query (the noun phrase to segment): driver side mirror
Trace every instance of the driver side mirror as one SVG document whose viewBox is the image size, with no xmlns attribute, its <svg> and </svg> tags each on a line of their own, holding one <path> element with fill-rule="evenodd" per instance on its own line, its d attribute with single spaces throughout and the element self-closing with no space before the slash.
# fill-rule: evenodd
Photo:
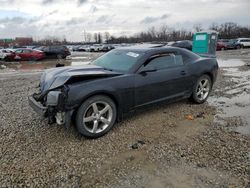
<svg viewBox="0 0 250 188">
<path fill-rule="evenodd" d="M 153 72 L 157 71 L 156 67 L 149 66 L 147 67 L 146 67 L 139 72 L 140 74 L 144 74 L 149 72 Z"/>
</svg>

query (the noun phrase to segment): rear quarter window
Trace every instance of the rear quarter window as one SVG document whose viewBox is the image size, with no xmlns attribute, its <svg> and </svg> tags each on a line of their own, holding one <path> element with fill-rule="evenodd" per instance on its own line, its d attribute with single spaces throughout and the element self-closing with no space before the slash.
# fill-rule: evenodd
<svg viewBox="0 0 250 188">
<path fill-rule="evenodd" d="M 147 67 L 153 67 L 157 69 L 163 69 L 175 67 L 180 66 L 184 64 L 183 61 L 182 56 L 180 55 L 164 55 L 166 56 L 157 57 L 150 61 L 146 66 Z"/>
</svg>

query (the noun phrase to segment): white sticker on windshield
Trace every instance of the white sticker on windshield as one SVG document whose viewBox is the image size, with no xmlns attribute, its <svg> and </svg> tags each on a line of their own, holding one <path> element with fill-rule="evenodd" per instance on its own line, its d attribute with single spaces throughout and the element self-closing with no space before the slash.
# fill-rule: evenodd
<svg viewBox="0 0 250 188">
<path fill-rule="evenodd" d="M 139 54 L 132 52 L 128 52 L 126 55 L 130 56 L 135 58 L 139 56 Z"/>
</svg>

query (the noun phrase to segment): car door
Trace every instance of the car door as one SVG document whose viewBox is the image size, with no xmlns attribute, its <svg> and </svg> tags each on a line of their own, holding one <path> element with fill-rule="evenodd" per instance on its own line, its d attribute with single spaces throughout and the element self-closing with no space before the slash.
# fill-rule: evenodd
<svg viewBox="0 0 250 188">
<path fill-rule="evenodd" d="M 183 62 L 181 55 L 169 54 L 162 54 L 154 57 L 143 65 L 139 70 L 135 77 L 135 99 L 136 107 L 163 100 L 181 97 L 183 97 L 189 86 L 185 83 L 190 79 L 190 76 L 187 68 Z"/>
<path fill-rule="evenodd" d="M 31 50 L 27 49 L 24 49 L 20 55 L 22 60 L 29 60 L 31 56 Z"/>
<path fill-rule="evenodd" d="M 14 59 L 17 60 L 18 60 L 22 59 L 22 55 L 23 51 L 22 49 L 19 49 L 15 51 L 15 55 Z"/>
<path fill-rule="evenodd" d="M 51 53 L 51 50 L 49 46 L 47 46 L 45 47 L 41 50 L 45 53 L 46 57 L 50 57 L 54 54 Z"/>
<path fill-rule="evenodd" d="M 245 42 L 246 40 L 245 45 L 246 47 L 250 47 L 250 39 L 246 39 Z"/>
</svg>

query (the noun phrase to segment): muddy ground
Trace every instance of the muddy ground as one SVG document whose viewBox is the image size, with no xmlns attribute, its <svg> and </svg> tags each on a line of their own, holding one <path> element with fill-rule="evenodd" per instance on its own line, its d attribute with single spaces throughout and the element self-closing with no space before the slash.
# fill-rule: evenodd
<svg viewBox="0 0 250 188">
<path fill-rule="evenodd" d="M 250 89 L 250 67 L 246 65 L 250 62 L 250 50 L 239 50 L 218 52 L 218 59 L 221 67 L 216 84 L 207 103 L 200 105 L 196 105 L 186 100 L 171 104 L 156 105 L 151 108 L 141 111 L 117 124 L 113 130 L 103 137 L 95 140 L 89 140 L 79 135 L 73 125 L 68 130 L 58 125 L 48 125 L 46 120 L 39 117 L 28 105 L 27 96 L 31 94 L 36 90 L 41 73 L 44 69 L 55 65 L 58 61 L 26 62 L 21 63 L 17 62 L 6 64 L 7 68 L 0 71 L 0 187 L 28 186 L 51 187 L 156 187 L 250 187 L 250 181 Z M 58 62 L 71 66 L 75 61 L 78 65 L 82 61 L 88 62 L 101 54 L 84 54 L 74 54 L 71 59 Z M 191 114 L 195 120 L 189 120 L 184 117 Z"/>
</svg>

